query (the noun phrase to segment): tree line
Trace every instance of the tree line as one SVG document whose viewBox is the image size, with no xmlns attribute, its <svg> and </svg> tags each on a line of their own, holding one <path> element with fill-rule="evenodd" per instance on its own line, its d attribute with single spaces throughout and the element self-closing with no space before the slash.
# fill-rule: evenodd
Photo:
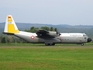
<svg viewBox="0 0 93 70">
<path fill-rule="evenodd" d="M 0 36 L 0 43 L 22 43 L 27 42 L 22 39 L 16 37 L 12 35 L 7 35 L 3 34 L 1 35 Z M 41 29 L 43 30 L 52 31 L 57 31 L 57 28 L 49 27 L 45 26 L 40 28 L 34 27 L 32 27 L 29 29 L 23 31 L 30 32 L 34 33 Z"/>
<path fill-rule="evenodd" d="M 30 29 L 26 30 L 25 31 L 34 33 L 41 29 L 43 30 L 52 31 L 58 31 L 57 28 L 50 27 L 44 26 L 40 28 L 32 27 Z"/>
</svg>

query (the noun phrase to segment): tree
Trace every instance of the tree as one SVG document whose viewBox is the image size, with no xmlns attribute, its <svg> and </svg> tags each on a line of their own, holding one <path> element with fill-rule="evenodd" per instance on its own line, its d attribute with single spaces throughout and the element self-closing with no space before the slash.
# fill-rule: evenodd
<svg viewBox="0 0 93 70">
<path fill-rule="evenodd" d="M 36 29 L 35 28 L 35 27 L 31 27 L 30 30 Z"/>
<path fill-rule="evenodd" d="M 50 27 L 50 31 L 54 31 L 54 28 L 52 27 Z"/>
<path fill-rule="evenodd" d="M 0 35 L 0 44 L 1 42 L 1 41 L 3 37 L 4 36 Z"/>
<path fill-rule="evenodd" d="M 41 29 L 49 31 L 49 27 L 43 26 L 45 27 L 41 27 Z"/>
<path fill-rule="evenodd" d="M 55 28 L 54 31 L 58 32 L 57 28 Z"/>
<path fill-rule="evenodd" d="M 6 38 L 4 36 L 1 40 L 1 43 L 6 43 Z"/>
</svg>

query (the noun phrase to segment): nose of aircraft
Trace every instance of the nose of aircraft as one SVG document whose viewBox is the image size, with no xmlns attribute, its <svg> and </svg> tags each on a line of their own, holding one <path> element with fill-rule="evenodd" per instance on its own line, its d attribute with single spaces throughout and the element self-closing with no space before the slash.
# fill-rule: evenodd
<svg viewBox="0 0 93 70">
<path fill-rule="evenodd" d="M 91 42 L 92 40 L 93 39 L 89 38 L 88 37 L 87 42 Z"/>
</svg>

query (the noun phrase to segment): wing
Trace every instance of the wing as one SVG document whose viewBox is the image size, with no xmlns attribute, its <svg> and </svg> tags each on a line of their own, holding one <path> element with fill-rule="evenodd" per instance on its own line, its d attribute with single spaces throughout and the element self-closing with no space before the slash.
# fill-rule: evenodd
<svg viewBox="0 0 93 70">
<path fill-rule="evenodd" d="M 56 33 L 58 32 L 52 31 L 40 30 L 39 29 L 36 33 L 38 37 L 43 38 L 54 38 L 59 35 Z"/>
</svg>

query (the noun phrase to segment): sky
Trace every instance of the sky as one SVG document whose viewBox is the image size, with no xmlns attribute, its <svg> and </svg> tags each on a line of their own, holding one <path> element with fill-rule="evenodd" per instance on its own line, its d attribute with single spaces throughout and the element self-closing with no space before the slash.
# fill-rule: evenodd
<svg viewBox="0 0 93 70">
<path fill-rule="evenodd" d="M 15 21 L 15 22 L 26 23 L 33 23 L 48 24 L 62 24 L 77 25 L 93 25 L 93 0 L 0 0 L 0 22 L 5 22 L 7 14 L 8 15 L 12 15 Z"/>
</svg>

